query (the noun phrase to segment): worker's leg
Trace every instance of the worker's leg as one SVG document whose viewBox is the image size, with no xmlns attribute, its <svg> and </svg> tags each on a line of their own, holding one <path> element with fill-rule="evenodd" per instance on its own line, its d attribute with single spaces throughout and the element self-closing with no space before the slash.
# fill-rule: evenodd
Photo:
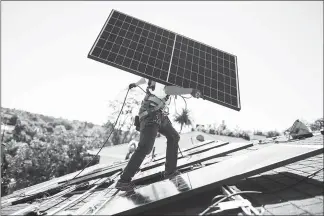
<svg viewBox="0 0 324 216">
<path fill-rule="evenodd" d="M 131 157 L 120 178 L 120 182 L 126 182 L 124 183 L 130 182 L 133 177 L 138 170 L 144 159 L 146 155 L 150 153 L 152 150 L 158 130 L 159 130 L 159 126 L 161 122 L 161 115 L 158 113 L 151 114 L 153 115 L 150 115 L 141 122 L 140 138 L 137 149 L 136 149 L 134 153 Z"/>
<path fill-rule="evenodd" d="M 165 165 L 165 175 L 167 176 L 175 172 L 177 167 L 178 146 L 178 143 L 180 139 L 180 137 L 177 131 L 173 128 L 172 124 L 167 116 L 163 116 L 161 126 L 159 132 L 167 138 L 166 162 Z"/>
</svg>

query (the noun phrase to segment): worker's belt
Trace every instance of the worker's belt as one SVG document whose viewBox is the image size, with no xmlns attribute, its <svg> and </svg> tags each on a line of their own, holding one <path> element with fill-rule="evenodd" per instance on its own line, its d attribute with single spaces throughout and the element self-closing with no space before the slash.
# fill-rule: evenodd
<svg viewBox="0 0 324 216">
<path fill-rule="evenodd" d="M 169 98 L 169 96 L 168 96 L 163 99 L 161 99 L 157 97 L 154 95 L 150 95 L 146 97 L 145 98 L 143 102 L 145 103 L 146 101 L 150 105 L 154 106 L 154 107 L 147 110 L 139 114 L 139 119 L 140 119 L 147 115 L 151 112 L 154 112 L 163 109 L 165 107 L 165 103 Z"/>
</svg>

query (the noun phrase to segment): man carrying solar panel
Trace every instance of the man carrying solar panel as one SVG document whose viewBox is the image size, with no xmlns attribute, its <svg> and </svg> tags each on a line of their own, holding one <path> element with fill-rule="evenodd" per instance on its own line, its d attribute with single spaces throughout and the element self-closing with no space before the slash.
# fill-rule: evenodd
<svg viewBox="0 0 324 216">
<path fill-rule="evenodd" d="M 183 88 L 175 86 L 164 86 L 156 83 L 150 80 L 146 90 L 146 95 L 141 105 L 137 119 L 135 122 L 137 128 L 140 132 L 140 139 L 137 148 L 131 157 L 120 178 L 116 185 L 116 188 L 125 191 L 129 191 L 133 190 L 135 185 L 131 181 L 131 180 L 139 168 L 147 154 L 151 152 L 158 132 L 165 136 L 167 140 L 166 159 L 164 177 L 170 179 L 175 177 L 180 174 L 177 167 L 178 144 L 180 137 L 177 131 L 173 127 L 165 111 L 165 110 L 170 103 L 167 104 L 171 95 L 181 95 L 190 94 L 196 98 L 201 98 L 201 92 L 195 89 L 189 88 Z M 143 78 L 136 83 L 129 84 L 130 89 L 145 83 L 147 82 Z M 154 94 L 150 91 L 154 91 Z"/>
</svg>

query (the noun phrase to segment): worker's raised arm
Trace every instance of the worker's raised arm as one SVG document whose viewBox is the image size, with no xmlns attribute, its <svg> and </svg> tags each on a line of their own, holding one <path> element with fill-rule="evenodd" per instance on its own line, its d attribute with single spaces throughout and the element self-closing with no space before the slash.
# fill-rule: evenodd
<svg viewBox="0 0 324 216">
<path fill-rule="evenodd" d="M 190 94 L 194 97 L 199 98 L 201 97 L 201 92 L 198 90 L 190 88 L 184 88 L 176 86 L 166 86 L 165 85 L 164 90 L 167 95 L 181 95 Z"/>
</svg>

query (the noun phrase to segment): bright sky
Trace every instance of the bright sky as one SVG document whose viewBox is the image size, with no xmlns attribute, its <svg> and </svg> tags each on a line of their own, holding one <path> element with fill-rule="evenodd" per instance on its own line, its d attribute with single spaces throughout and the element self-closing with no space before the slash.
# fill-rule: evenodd
<svg viewBox="0 0 324 216">
<path fill-rule="evenodd" d="M 74 120 L 89 121 L 98 124 L 104 123 L 108 116 L 108 101 L 124 94 L 120 91 L 130 83 L 138 81 L 139 77 L 95 61 L 88 59 L 87 55 L 111 10 L 115 9 L 135 17 L 149 22 L 236 55 L 238 59 L 239 77 L 242 109 L 238 112 L 207 101 L 190 99 L 188 105 L 196 123 L 206 124 L 224 121 L 231 127 L 239 126 L 244 129 L 279 130 L 289 128 L 297 118 L 311 121 L 323 116 L 323 2 L 297 1 L 277 2 L 230 2 L 170 2 L 111 2 L 63 1 L 49 2 L 45 1 L 21 2 L 1 2 L 1 107 L 14 108 L 42 114 Z"/>
</svg>

